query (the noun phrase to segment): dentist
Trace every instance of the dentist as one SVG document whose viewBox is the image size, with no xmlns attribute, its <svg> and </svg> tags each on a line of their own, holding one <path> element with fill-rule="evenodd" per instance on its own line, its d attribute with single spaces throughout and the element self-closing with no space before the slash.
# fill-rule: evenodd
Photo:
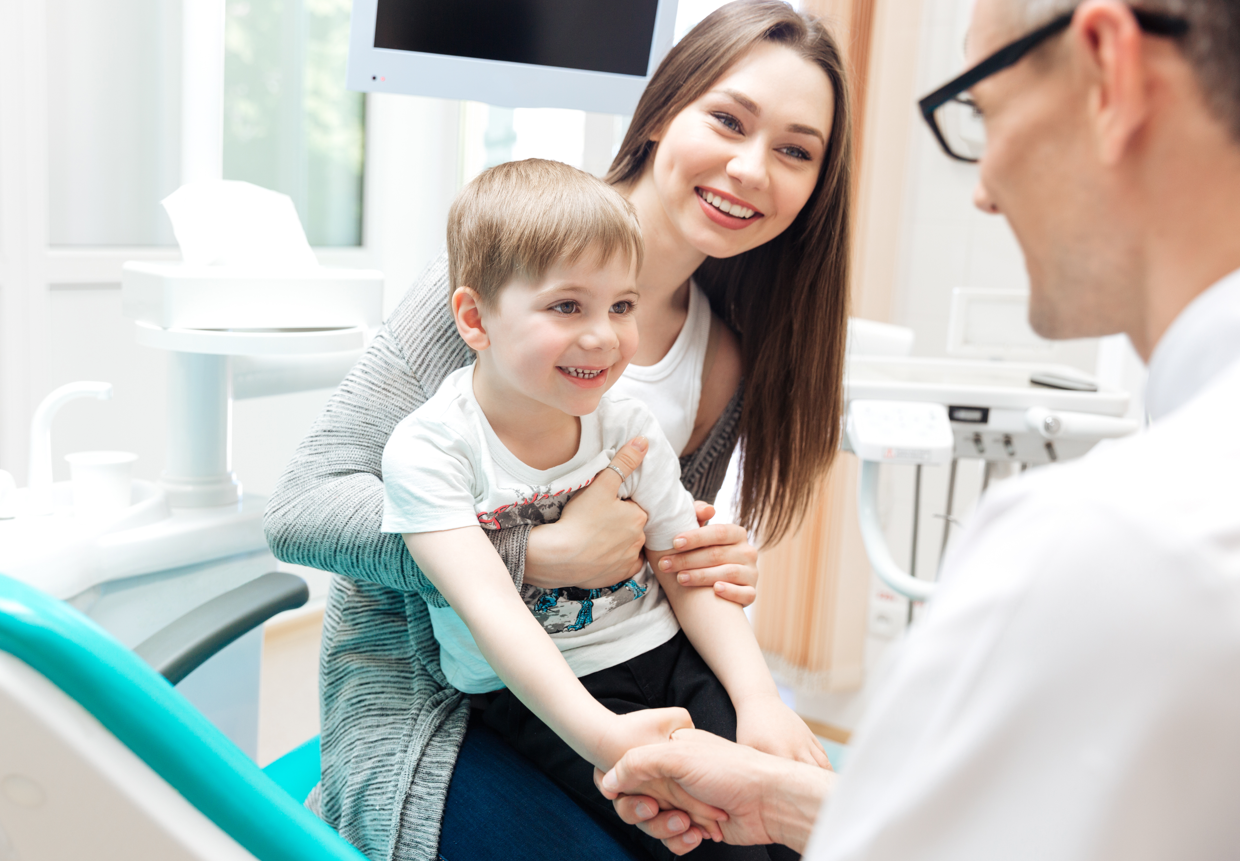
<svg viewBox="0 0 1240 861">
<path fill-rule="evenodd" d="M 1240 4 L 1232 0 L 978 0 L 966 48 L 974 68 L 922 102 L 937 138 L 953 157 L 980 160 L 976 205 L 1009 220 L 1024 250 L 1031 282 L 1031 323 L 1046 338 L 1080 338 L 1124 332 L 1149 366 L 1149 430 L 1076 461 L 1030 473 L 991 492 L 945 565 L 940 589 L 872 704 L 837 793 L 834 776 L 684 729 L 669 743 L 633 750 L 598 782 L 620 811 L 681 855 L 702 840 L 676 809 L 656 813 L 653 799 L 688 810 L 695 799 L 725 811 L 724 839 L 738 843 L 781 841 L 816 859 L 1057 859 L 1209 859 L 1235 857 L 1240 838 L 1240 463 Z M 987 134 L 984 148 L 957 141 L 942 117 L 960 101 L 979 112 Z"/>
</svg>

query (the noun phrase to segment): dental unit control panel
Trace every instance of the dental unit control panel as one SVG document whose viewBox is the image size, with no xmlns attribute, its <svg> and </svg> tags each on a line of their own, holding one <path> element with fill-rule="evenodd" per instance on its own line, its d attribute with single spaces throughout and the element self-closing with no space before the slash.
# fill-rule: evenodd
<svg viewBox="0 0 1240 861">
<path fill-rule="evenodd" d="M 950 515 L 959 459 L 977 459 L 985 462 L 983 489 L 993 470 L 1041 466 L 1082 456 L 1102 440 L 1125 436 L 1138 430 L 1138 423 L 1126 417 L 1128 394 L 1103 388 L 1073 368 L 1044 364 L 864 355 L 851 354 L 847 365 L 844 449 L 853 451 L 862 462 L 858 491 L 860 532 L 874 571 L 887 586 L 912 601 L 925 601 L 934 594 L 934 582 L 913 576 L 893 559 L 880 521 L 878 501 L 880 465 L 950 466 L 945 531 L 952 528 Z M 914 549 L 918 519 L 919 491 L 914 492 Z"/>
</svg>

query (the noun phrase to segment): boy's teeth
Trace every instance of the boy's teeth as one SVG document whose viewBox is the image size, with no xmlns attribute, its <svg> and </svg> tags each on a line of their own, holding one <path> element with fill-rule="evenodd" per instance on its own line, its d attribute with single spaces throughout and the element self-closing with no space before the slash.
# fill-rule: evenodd
<svg viewBox="0 0 1240 861">
<path fill-rule="evenodd" d="M 576 368 L 566 367 L 562 369 L 571 375 L 582 378 L 591 379 L 602 373 L 602 370 L 588 370 Z"/>
</svg>

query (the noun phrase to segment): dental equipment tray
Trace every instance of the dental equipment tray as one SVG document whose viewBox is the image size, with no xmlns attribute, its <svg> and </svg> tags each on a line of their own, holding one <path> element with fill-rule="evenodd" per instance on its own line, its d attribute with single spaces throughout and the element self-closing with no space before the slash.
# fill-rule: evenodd
<svg viewBox="0 0 1240 861">
<path fill-rule="evenodd" d="M 182 263 L 128 262 L 122 268 L 123 314 L 129 319 L 168 329 L 278 329 L 376 327 L 382 322 L 383 276 L 379 271 L 320 267 L 283 270 L 217 266 L 190 266 Z"/>
</svg>

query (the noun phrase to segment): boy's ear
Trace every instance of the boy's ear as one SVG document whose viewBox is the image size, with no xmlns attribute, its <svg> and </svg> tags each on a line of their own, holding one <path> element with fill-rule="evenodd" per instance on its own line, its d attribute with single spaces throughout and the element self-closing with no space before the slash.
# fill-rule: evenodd
<svg viewBox="0 0 1240 861">
<path fill-rule="evenodd" d="M 451 298 L 451 308 L 458 333 L 470 348 L 477 352 L 487 349 L 491 345 L 482 320 L 480 295 L 469 286 L 460 286 L 454 292 Z"/>
</svg>

